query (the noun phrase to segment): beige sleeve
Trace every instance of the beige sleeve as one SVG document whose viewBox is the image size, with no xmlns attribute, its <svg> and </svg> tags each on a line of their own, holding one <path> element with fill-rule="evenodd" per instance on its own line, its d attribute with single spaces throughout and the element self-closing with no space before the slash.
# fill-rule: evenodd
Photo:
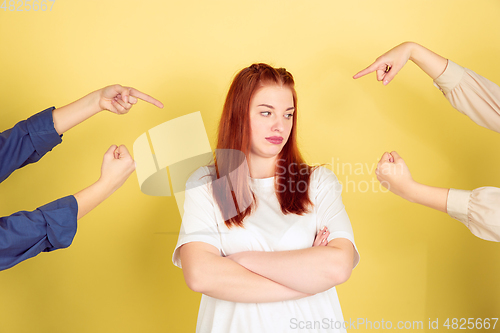
<svg viewBox="0 0 500 333">
<path fill-rule="evenodd" d="M 448 59 L 448 64 L 445 70 L 439 77 L 434 80 L 435 84 L 444 94 L 453 107 L 470 118 L 479 125 L 500 133 L 500 87 L 494 83 L 466 68 L 464 68 Z"/>
<path fill-rule="evenodd" d="M 458 220 L 468 227 L 471 232 L 478 237 L 487 240 L 500 242 L 500 188 L 490 187 L 483 187 L 470 191 L 451 189 L 449 190 L 447 204 L 447 211 L 450 216 Z"/>
</svg>

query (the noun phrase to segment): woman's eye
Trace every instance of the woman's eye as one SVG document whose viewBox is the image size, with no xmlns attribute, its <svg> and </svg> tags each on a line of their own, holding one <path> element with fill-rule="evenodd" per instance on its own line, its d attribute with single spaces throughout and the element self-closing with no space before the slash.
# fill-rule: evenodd
<svg viewBox="0 0 500 333">
<path fill-rule="evenodd" d="M 266 116 L 270 115 L 272 113 L 268 111 L 263 111 L 265 112 L 261 112 L 260 111 L 261 115 Z"/>
<path fill-rule="evenodd" d="M 287 119 L 292 119 L 293 118 L 293 114 L 286 114 L 285 117 L 286 115 Z"/>
</svg>

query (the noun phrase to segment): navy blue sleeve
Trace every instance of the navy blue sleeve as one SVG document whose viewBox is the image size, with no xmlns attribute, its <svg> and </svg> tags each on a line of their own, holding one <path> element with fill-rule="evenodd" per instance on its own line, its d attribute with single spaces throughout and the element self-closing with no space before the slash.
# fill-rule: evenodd
<svg viewBox="0 0 500 333">
<path fill-rule="evenodd" d="M 76 199 L 72 195 L 57 200 L 38 208 L 33 212 L 21 211 L 7 217 L 0 217 L 0 271 L 12 267 L 20 262 L 35 256 L 41 252 L 46 252 L 68 247 L 71 243 L 76 233 L 78 208 Z"/>
<path fill-rule="evenodd" d="M 37 161 L 58 144 L 62 142 L 61 137 L 55 129 L 52 116 L 52 112 L 55 108 L 51 107 L 24 120 L 16 124 L 13 128 L 0 133 L 0 182 L 6 179 L 13 171 L 26 165 Z"/>
</svg>

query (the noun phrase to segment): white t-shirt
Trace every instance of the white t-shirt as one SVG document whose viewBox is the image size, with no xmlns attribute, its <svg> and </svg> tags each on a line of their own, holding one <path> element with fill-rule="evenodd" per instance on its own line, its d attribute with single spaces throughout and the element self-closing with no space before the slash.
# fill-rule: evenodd
<svg viewBox="0 0 500 333">
<path fill-rule="evenodd" d="M 201 241 L 212 245 L 219 249 L 222 256 L 245 251 L 282 251 L 308 248 L 312 246 L 317 232 L 322 227 L 326 225 L 330 232 L 328 241 L 337 238 L 348 238 L 355 247 L 355 267 L 360 259 L 355 245 L 352 228 L 341 198 L 342 187 L 333 172 L 323 167 L 316 168 L 311 175 L 309 190 L 309 196 L 314 205 L 310 213 L 301 216 L 294 214 L 282 214 L 274 189 L 274 177 L 259 179 L 250 178 L 250 185 L 257 199 L 257 209 L 244 220 L 244 228 L 238 227 L 227 228 L 209 187 L 210 177 L 199 178 L 209 173 L 208 167 L 201 167 L 188 180 L 186 187 L 184 214 L 177 244 L 173 256 L 173 263 L 180 268 L 181 264 L 178 248 L 184 244 L 195 241 Z M 257 333 L 304 332 L 345 332 L 345 329 L 334 329 L 344 321 L 335 287 L 324 292 L 297 300 L 266 303 L 239 303 L 226 301 L 203 295 L 201 300 L 196 331 L 200 333 L 211 332 L 253 332 Z M 299 186 L 303 191 L 305 186 Z"/>
</svg>

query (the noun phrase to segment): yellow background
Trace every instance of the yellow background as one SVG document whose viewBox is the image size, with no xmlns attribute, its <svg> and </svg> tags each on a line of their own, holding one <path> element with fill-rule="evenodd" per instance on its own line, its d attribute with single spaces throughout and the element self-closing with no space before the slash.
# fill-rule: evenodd
<svg viewBox="0 0 500 333">
<path fill-rule="evenodd" d="M 500 2 L 496 0 L 470 0 L 234 1 L 69 1 L 57 0 L 51 12 L 17 12 L 0 10 L 0 131 L 12 127 L 16 122 L 50 106 L 60 107 L 94 90 L 113 83 L 133 86 L 161 100 L 166 107 L 162 110 L 141 102 L 125 117 L 103 112 L 64 134 L 64 142 L 36 164 L 17 171 L 0 185 L 0 216 L 37 207 L 90 185 L 99 177 L 102 156 L 111 144 L 124 144 L 131 148 L 135 139 L 151 127 L 188 113 L 200 110 L 212 145 L 224 98 L 234 73 L 254 62 L 266 62 L 290 70 L 296 79 L 299 99 L 299 132 L 302 151 L 309 163 L 329 163 L 342 182 L 353 181 L 342 196 L 352 223 L 362 259 L 349 281 L 337 288 L 346 321 L 362 318 L 372 321 L 424 321 L 439 319 L 441 324 L 447 318 L 500 318 L 500 244 L 478 240 L 465 227 L 445 214 L 404 201 L 391 193 L 382 193 L 371 170 L 384 151 L 397 150 L 405 159 L 417 181 L 437 186 L 470 189 L 482 186 L 500 186 L 500 135 L 480 127 L 450 107 L 428 77 L 410 62 L 389 86 L 383 87 L 373 75 L 355 81 L 351 77 L 385 51 L 406 40 L 413 40 L 500 84 Z M 149 197 L 141 193 L 134 173 L 120 190 L 80 221 L 74 242 L 68 249 L 42 254 L 0 273 L 0 332 L 194 332 L 200 296 L 186 288 L 181 271 L 170 262 L 181 220 L 173 197 Z M 358 174 L 337 168 L 336 163 L 366 164 Z"/>
</svg>

